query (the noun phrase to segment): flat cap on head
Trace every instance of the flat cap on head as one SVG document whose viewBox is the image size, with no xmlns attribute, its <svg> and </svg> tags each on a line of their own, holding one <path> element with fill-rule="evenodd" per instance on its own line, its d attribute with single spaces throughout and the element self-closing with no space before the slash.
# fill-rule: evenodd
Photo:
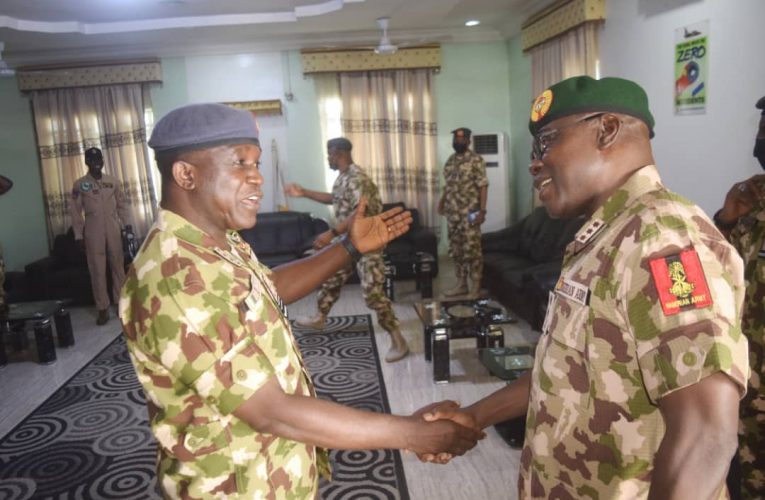
<svg viewBox="0 0 765 500">
<path fill-rule="evenodd" d="M 84 153 L 84 156 L 86 161 L 91 160 L 96 160 L 103 159 L 102 151 L 99 148 L 95 147 L 90 147 L 92 148 L 88 148 Z"/>
<path fill-rule="evenodd" d="M 235 109 L 226 105 L 214 103 L 190 104 L 177 108 L 168 113 L 156 123 L 148 145 L 153 148 L 157 157 L 210 148 L 227 144 L 252 144 L 259 145 L 257 126 L 251 112 Z"/>
<path fill-rule="evenodd" d="M 456 135 L 460 132 L 462 132 L 462 134 L 465 138 L 469 139 L 470 138 L 472 133 L 471 129 L 470 129 L 466 127 L 460 127 L 451 131 L 452 135 Z"/>
<path fill-rule="evenodd" d="M 339 138 L 334 138 L 327 141 L 327 149 L 334 149 L 344 151 L 352 151 L 352 143 L 347 139 L 343 137 L 337 137 Z"/>
<path fill-rule="evenodd" d="M 756 108 L 762 110 L 762 115 L 765 116 L 765 95 L 758 100 L 756 104 Z"/>
<path fill-rule="evenodd" d="M 529 126 L 530 132 L 534 135 L 547 124 L 557 119 L 575 114 L 591 112 L 611 112 L 629 115 L 641 120 L 647 125 L 650 137 L 654 136 L 654 119 L 649 109 L 647 94 L 637 83 L 626 79 L 610 77 L 597 80 L 587 76 L 577 76 L 562 81 L 550 87 L 539 95 L 532 105 Z"/>
</svg>

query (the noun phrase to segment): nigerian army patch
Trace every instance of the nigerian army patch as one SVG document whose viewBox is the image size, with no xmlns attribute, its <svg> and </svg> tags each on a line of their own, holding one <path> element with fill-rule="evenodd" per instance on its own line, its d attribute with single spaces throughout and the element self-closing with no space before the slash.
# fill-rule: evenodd
<svg viewBox="0 0 765 500">
<path fill-rule="evenodd" d="M 531 121 L 535 123 L 542 119 L 547 113 L 552 105 L 553 95 L 551 90 L 547 89 L 537 97 L 531 108 Z"/>
<path fill-rule="evenodd" d="M 713 303 L 706 280 L 697 252 L 690 248 L 674 255 L 653 259 L 649 262 L 653 279 L 665 316 L 676 314 L 683 310 L 708 307 Z"/>
</svg>

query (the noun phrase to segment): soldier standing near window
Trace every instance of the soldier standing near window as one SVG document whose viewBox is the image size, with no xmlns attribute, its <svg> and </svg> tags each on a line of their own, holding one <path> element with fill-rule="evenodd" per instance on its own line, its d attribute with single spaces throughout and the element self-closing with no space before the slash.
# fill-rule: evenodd
<svg viewBox="0 0 765 500">
<path fill-rule="evenodd" d="M 444 189 L 438 205 L 438 214 L 446 217 L 449 242 L 449 256 L 454 260 L 458 282 L 454 288 L 444 293 L 448 296 L 469 295 L 472 299 L 479 295 L 483 264 L 480 226 L 485 221 L 488 184 L 483 157 L 470 150 L 471 130 L 464 127 L 452 130 L 454 154 L 449 157 L 444 167 Z"/>
<path fill-rule="evenodd" d="M 102 152 L 99 148 L 92 147 L 85 151 L 85 162 L 88 167 L 88 174 L 74 182 L 72 193 L 71 215 L 75 238 L 84 248 L 86 252 L 93 294 L 98 311 L 97 324 L 102 325 L 108 321 L 110 300 L 107 288 L 106 265 L 107 255 L 112 279 L 112 297 L 116 301 L 125 278 L 121 233 L 121 224 L 127 223 L 127 208 L 116 178 L 102 173 L 104 164 Z"/>
</svg>

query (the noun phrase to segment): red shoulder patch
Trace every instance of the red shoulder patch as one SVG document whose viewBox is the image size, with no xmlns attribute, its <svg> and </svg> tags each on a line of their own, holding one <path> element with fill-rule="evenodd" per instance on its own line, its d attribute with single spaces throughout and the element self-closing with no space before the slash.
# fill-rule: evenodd
<svg viewBox="0 0 765 500">
<path fill-rule="evenodd" d="M 683 310 L 704 308 L 713 304 L 706 280 L 697 252 L 693 249 L 687 249 L 675 255 L 653 259 L 649 261 L 653 279 L 665 316 L 676 314 Z"/>
</svg>

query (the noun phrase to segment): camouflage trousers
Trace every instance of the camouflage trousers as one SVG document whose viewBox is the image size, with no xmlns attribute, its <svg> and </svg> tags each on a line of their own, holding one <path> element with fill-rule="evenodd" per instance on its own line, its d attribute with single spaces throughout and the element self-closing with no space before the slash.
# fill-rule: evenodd
<svg viewBox="0 0 765 500">
<path fill-rule="evenodd" d="M 765 499 L 765 387 L 760 380 L 764 373 L 761 369 L 765 366 L 764 355 L 764 333 L 761 327 L 756 326 L 752 328 L 745 328 L 744 332 L 750 341 L 750 362 L 753 372 L 759 374 L 751 376 L 747 395 L 741 403 L 739 430 L 739 456 L 741 467 L 741 497 L 745 499 Z"/>
<path fill-rule="evenodd" d="M 480 226 L 470 226 L 467 222 L 467 216 L 465 216 L 463 221 L 461 216 L 458 220 L 447 219 L 447 224 L 449 243 L 449 255 L 455 262 L 456 273 L 458 278 L 469 276 L 472 274 L 476 276 L 480 276 L 483 268 L 483 258 L 481 244 L 481 239 Z"/>
<path fill-rule="evenodd" d="M 382 254 L 378 253 L 364 255 L 357 264 L 356 269 L 359 276 L 364 298 L 367 306 L 376 312 L 378 322 L 382 328 L 388 332 L 397 331 L 399 327 L 399 323 L 394 313 L 390 299 L 385 295 L 383 287 L 385 276 Z M 343 286 L 352 273 L 352 269 L 350 266 L 339 271 L 322 284 L 318 292 L 318 309 L 320 313 L 326 316 L 338 299 Z"/>
</svg>

